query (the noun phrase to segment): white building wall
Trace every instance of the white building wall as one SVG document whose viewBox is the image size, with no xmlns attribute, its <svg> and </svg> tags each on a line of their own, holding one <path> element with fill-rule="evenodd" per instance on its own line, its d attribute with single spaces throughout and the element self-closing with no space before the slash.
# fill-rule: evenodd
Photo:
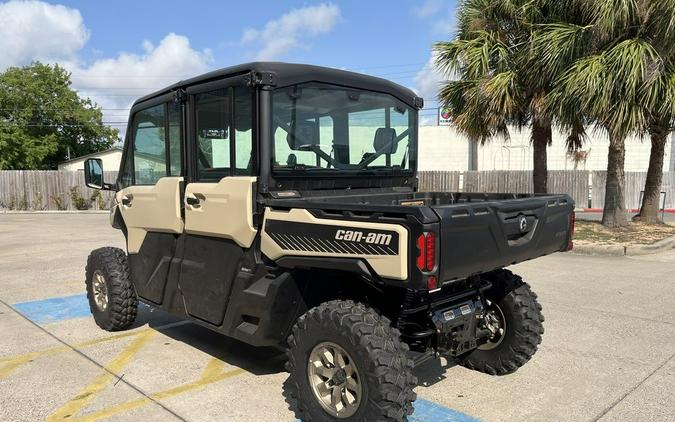
<svg viewBox="0 0 675 422">
<path fill-rule="evenodd" d="M 419 145 L 418 164 L 419 170 L 448 170 L 467 171 L 469 163 L 469 143 L 467 138 L 459 133 L 451 126 L 420 126 L 419 131 Z M 531 170 L 533 157 L 529 131 L 519 132 L 512 128 L 510 140 L 506 142 L 498 138 L 478 148 L 478 170 Z M 587 152 L 586 162 L 579 162 L 577 168 L 581 170 L 606 170 L 609 139 L 604 133 L 590 130 L 588 140 L 581 150 Z M 650 142 L 648 138 L 642 139 L 633 137 L 626 140 L 626 150 L 625 171 L 647 171 L 650 151 Z M 548 170 L 570 170 L 575 168 L 575 162 L 568 156 L 565 144 L 565 136 L 554 130 L 552 145 L 548 149 Z M 664 160 L 664 171 L 675 171 L 675 145 L 672 134 L 667 144 Z"/>
<path fill-rule="evenodd" d="M 468 170 L 469 146 L 468 139 L 460 134 L 451 126 L 419 126 L 418 159 L 418 170 Z"/>
<path fill-rule="evenodd" d="M 78 158 L 58 164 L 58 170 L 73 171 L 83 171 L 84 167 L 84 161 L 88 158 L 101 158 L 103 165 L 103 169 L 106 171 L 118 171 L 119 169 L 122 156 L 122 150 L 113 150 L 109 151 L 104 151 L 98 154 L 92 154 L 82 158 Z"/>
</svg>

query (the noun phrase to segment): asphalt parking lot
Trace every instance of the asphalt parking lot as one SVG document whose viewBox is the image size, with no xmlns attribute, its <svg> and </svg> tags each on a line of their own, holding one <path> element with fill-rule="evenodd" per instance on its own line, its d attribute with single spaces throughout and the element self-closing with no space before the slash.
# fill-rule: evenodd
<svg viewBox="0 0 675 422">
<path fill-rule="evenodd" d="M 104 332 L 95 325 L 84 300 L 84 266 L 89 251 L 104 245 L 123 246 L 122 233 L 110 228 L 106 214 L 0 214 L 0 421 L 70 420 L 163 420 L 294 421 L 282 397 L 283 358 L 273 349 L 255 349 L 145 306 L 132 330 L 119 333 Z M 553 421 L 673 421 L 675 412 L 675 250 L 662 254 L 640 257 L 593 257 L 559 254 L 511 267 L 528 281 L 539 295 L 546 316 L 544 341 L 534 359 L 512 376 L 493 377 L 432 361 L 416 369 L 420 383 L 413 421 L 494 421 L 515 420 Z"/>
</svg>

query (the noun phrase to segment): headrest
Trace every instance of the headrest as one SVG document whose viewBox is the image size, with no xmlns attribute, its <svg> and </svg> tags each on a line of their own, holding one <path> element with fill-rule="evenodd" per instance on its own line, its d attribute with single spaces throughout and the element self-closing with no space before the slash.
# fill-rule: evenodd
<svg viewBox="0 0 675 422">
<path fill-rule="evenodd" d="M 395 154 L 397 149 L 397 142 L 395 142 L 396 136 L 396 132 L 394 128 L 378 128 L 375 133 L 373 145 L 376 152 L 380 152 L 384 154 Z"/>
</svg>

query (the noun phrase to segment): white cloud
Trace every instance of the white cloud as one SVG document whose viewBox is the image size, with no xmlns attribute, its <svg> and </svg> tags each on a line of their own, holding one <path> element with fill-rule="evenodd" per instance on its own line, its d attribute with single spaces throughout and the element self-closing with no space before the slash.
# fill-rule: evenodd
<svg viewBox="0 0 675 422">
<path fill-rule="evenodd" d="M 451 2 L 444 2 L 441 0 L 427 0 L 413 8 L 412 12 L 416 17 L 430 21 L 429 27 L 434 34 L 442 36 L 446 38 L 451 37 L 456 28 L 456 4 Z"/>
<path fill-rule="evenodd" d="M 136 54 L 124 52 L 113 58 L 105 58 L 96 60 L 90 64 L 82 64 L 64 63 L 66 67 L 73 72 L 73 85 L 94 89 L 114 88 L 119 89 L 146 89 L 151 90 L 189 76 L 194 76 L 207 70 L 212 60 L 211 50 L 198 51 L 192 48 L 188 38 L 184 36 L 171 33 L 163 38 L 156 47 L 148 40 L 142 41 L 143 54 Z"/>
<path fill-rule="evenodd" d="M 456 19 L 453 13 L 449 13 L 445 18 L 435 21 L 432 26 L 434 33 L 441 35 L 447 39 L 451 38 L 456 30 Z"/>
<path fill-rule="evenodd" d="M 445 3 L 441 0 L 426 0 L 425 2 L 413 8 L 413 12 L 417 17 L 424 18 L 432 16 L 442 10 Z"/>
<path fill-rule="evenodd" d="M 418 95 L 424 98 L 426 105 L 436 104 L 440 83 L 444 79 L 441 73 L 434 66 L 435 55 L 433 53 L 426 64 L 418 72 L 413 78 L 414 88 Z"/>
<path fill-rule="evenodd" d="M 187 37 L 171 33 L 161 40 L 157 46 L 148 40 L 142 41 L 143 54 L 121 53 L 116 57 L 100 59 L 88 64 L 71 63 L 60 63 L 72 72 L 73 86 L 80 90 L 80 94 L 89 97 L 104 108 L 104 121 L 126 121 L 126 111 L 118 109 L 127 109 L 136 98 L 183 79 L 203 73 L 208 70 L 213 60 L 210 49 L 199 51 L 192 48 Z M 117 128 L 124 132 L 124 127 L 118 125 Z"/>
<path fill-rule="evenodd" d="M 454 5 L 450 6 L 446 3 L 433 0 L 428 0 L 412 11 L 419 17 L 429 19 L 432 32 L 447 40 L 453 38 L 453 34 L 456 29 L 456 22 Z M 413 78 L 414 88 L 418 94 L 425 99 L 425 104 L 430 107 L 436 106 L 438 94 L 441 82 L 447 79 L 447 75 L 444 75 L 436 69 L 434 62 L 436 57 L 433 51 L 429 59 Z"/>
<path fill-rule="evenodd" d="M 140 53 L 121 52 L 115 57 L 102 57 L 100 52 L 95 54 L 96 60 L 84 62 L 80 55 L 89 37 L 89 33 L 78 10 L 59 5 L 54 5 L 38 1 L 24 1 L 12 0 L 6 3 L 0 3 L 0 71 L 10 66 L 21 66 L 37 60 L 49 63 L 57 63 L 72 73 L 72 87 L 78 91 L 80 96 L 90 98 L 103 108 L 104 122 L 126 122 L 128 109 L 136 98 L 184 78 L 202 73 L 209 69 L 213 60 L 211 51 L 207 49 L 200 51 L 191 47 L 188 37 L 171 33 L 167 35 L 155 46 L 150 40 L 143 40 L 139 46 Z M 124 132 L 125 126 L 120 124 L 114 126 Z"/>
<path fill-rule="evenodd" d="M 255 56 L 257 60 L 271 60 L 279 58 L 294 48 L 306 48 L 307 46 L 304 42 L 308 38 L 330 32 L 342 17 L 338 6 L 330 3 L 323 4 L 291 10 L 278 18 L 267 22 L 262 29 L 249 28 L 244 31 L 240 40 L 242 44 L 260 44 L 260 49 Z"/>
<path fill-rule="evenodd" d="M 74 59 L 79 51 L 83 48 L 89 37 L 89 33 L 78 10 L 59 5 L 54 5 L 38 1 L 24 1 L 12 0 L 5 3 L 0 3 L 0 71 L 10 66 L 27 64 L 35 60 L 49 61 Z"/>
</svg>

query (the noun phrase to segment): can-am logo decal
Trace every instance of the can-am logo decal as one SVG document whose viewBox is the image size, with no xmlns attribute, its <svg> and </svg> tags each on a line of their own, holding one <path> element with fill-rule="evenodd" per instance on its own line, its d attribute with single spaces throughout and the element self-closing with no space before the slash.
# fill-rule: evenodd
<svg viewBox="0 0 675 422">
<path fill-rule="evenodd" d="M 270 219 L 265 222 L 265 232 L 284 250 L 305 251 L 340 254 L 383 255 L 399 255 L 399 232 L 367 227 L 360 228 L 343 225 L 334 225 L 296 222 Z"/>
<path fill-rule="evenodd" d="M 388 246 L 391 242 L 392 238 L 392 234 L 378 233 L 373 232 L 365 233 L 361 231 L 347 230 L 340 229 L 336 231 L 335 238 L 336 240 L 340 240 L 354 242 L 360 242 L 362 241 L 369 244 L 381 245 Z"/>
</svg>

